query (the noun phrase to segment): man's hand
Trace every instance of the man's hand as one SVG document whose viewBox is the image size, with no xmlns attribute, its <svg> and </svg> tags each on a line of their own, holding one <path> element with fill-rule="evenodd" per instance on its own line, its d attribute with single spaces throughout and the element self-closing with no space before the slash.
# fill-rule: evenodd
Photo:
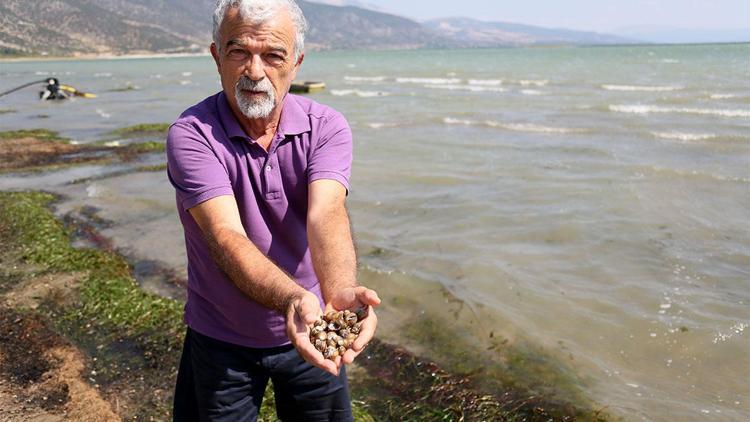
<svg viewBox="0 0 750 422">
<path fill-rule="evenodd" d="M 337 369 L 342 364 L 350 364 L 360 354 L 373 337 L 377 326 L 377 317 L 373 309 L 381 303 L 380 299 L 375 291 L 362 286 L 345 288 L 337 291 L 326 306 L 326 311 L 333 310 L 338 311 L 348 309 L 352 311 L 362 307 L 367 308 L 367 315 L 362 321 L 361 330 L 351 349 L 347 350 L 341 359 L 336 361 Z"/>
<path fill-rule="evenodd" d="M 286 329 L 288 337 L 299 353 L 304 360 L 338 377 L 341 363 L 339 358 L 335 361 L 328 360 L 323 357 L 322 353 L 317 350 L 311 342 L 309 336 L 310 328 L 321 315 L 320 303 L 317 297 L 309 291 L 305 291 L 292 299 L 287 307 L 286 318 Z"/>
</svg>

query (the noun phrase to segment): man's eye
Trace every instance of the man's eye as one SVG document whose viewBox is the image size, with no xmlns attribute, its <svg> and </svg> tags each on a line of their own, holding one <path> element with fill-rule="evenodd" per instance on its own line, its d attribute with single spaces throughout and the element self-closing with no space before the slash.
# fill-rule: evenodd
<svg viewBox="0 0 750 422">
<path fill-rule="evenodd" d="M 244 50 L 238 49 L 229 50 L 227 54 L 230 59 L 236 60 L 240 60 L 245 58 L 249 55 Z"/>
<path fill-rule="evenodd" d="M 268 54 L 266 57 L 267 61 L 274 63 L 276 63 L 284 61 L 284 57 L 282 55 L 273 53 L 272 54 Z"/>
</svg>

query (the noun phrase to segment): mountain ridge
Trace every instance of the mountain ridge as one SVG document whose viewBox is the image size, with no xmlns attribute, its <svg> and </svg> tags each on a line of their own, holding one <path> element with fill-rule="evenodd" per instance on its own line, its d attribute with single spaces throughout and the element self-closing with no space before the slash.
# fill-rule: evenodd
<svg viewBox="0 0 750 422">
<path fill-rule="evenodd" d="M 0 54 L 45 55 L 63 56 L 174 53 L 205 53 L 211 41 L 211 16 L 214 0 L 187 2 L 180 0 L 41 0 L 34 2 L 19 0 L 4 0 L 0 5 Z M 608 35 L 496 22 L 485 22 L 463 18 L 449 18 L 421 23 L 409 18 L 346 4 L 342 6 L 305 1 L 298 1 L 308 20 L 310 29 L 307 38 L 307 47 L 313 50 L 336 49 L 392 49 L 494 47 L 558 44 L 609 44 L 628 40 Z"/>
</svg>

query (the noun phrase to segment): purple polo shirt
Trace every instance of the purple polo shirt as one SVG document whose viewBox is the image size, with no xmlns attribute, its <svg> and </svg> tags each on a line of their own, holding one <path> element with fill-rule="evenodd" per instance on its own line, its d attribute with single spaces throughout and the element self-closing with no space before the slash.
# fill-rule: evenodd
<svg viewBox="0 0 750 422">
<path fill-rule="evenodd" d="M 319 179 L 333 179 L 348 187 L 352 158 L 352 133 L 344 117 L 333 109 L 302 97 L 289 94 L 285 96 L 277 133 L 267 152 L 244 132 L 232 113 L 224 93 L 220 92 L 187 109 L 170 128 L 167 140 L 168 176 L 176 191 L 177 208 L 184 230 L 188 262 L 188 296 L 185 308 L 185 322 L 193 329 L 212 338 L 239 345 L 257 348 L 274 347 L 288 343 L 284 316 L 255 302 L 238 289 L 214 262 L 199 227 L 187 210 L 205 201 L 221 195 L 234 195 L 246 233 L 255 246 L 290 275 L 299 284 L 321 298 L 321 290 L 312 264 L 306 231 L 308 184 Z"/>
</svg>

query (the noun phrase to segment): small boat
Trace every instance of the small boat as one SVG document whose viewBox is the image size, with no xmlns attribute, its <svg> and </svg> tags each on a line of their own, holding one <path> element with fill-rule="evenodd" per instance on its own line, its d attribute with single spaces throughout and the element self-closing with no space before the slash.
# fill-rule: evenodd
<svg viewBox="0 0 750 422">
<path fill-rule="evenodd" d="M 303 81 L 299 83 L 292 83 L 290 88 L 290 92 L 295 93 L 310 93 L 319 92 L 324 90 L 326 86 L 324 82 Z"/>
</svg>

